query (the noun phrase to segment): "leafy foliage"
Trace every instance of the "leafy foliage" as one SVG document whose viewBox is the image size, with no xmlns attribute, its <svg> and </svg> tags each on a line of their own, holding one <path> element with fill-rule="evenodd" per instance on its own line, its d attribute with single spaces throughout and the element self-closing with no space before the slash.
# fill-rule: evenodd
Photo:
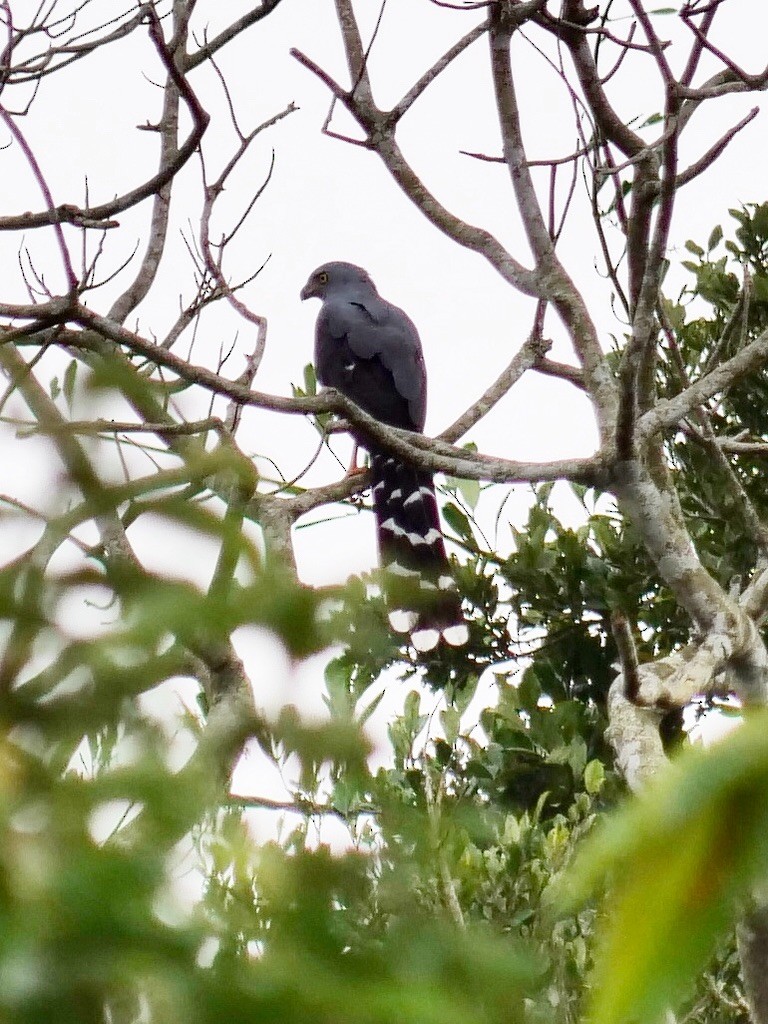
<svg viewBox="0 0 768 1024">
<path fill-rule="evenodd" d="M 705 1024 L 742 1013 L 733 947 L 726 944 L 708 969 L 701 966 L 733 918 L 734 900 L 758 874 L 763 860 L 763 744 L 757 722 L 717 758 L 697 758 L 678 769 L 645 804 L 629 809 L 593 838 L 594 826 L 623 794 L 604 735 L 606 698 L 616 656 L 609 618 L 618 609 L 631 621 L 642 659 L 668 654 L 685 639 L 687 625 L 630 528 L 601 495 L 574 487 L 584 513 L 579 526 L 566 525 L 556 514 L 550 485 L 536 489 L 525 527 L 510 529 L 511 553 L 498 556 L 481 531 L 483 491 L 449 480 L 445 518 L 466 556 L 454 566 L 472 628 L 467 651 L 434 656 L 405 652 L 388 629 L 375 573 L 331 592 L 312 592 L 262 556 L 245 537 L 243 510 L 256 481 L 235 450 L 193 454 L 154 499 L 138 502 L 131 487 L 92 484 L 88 505 L 49 527 L 62 537 L 87 513 L 120 511 L 129 523 L 149 512 L 218 543 L 219 567 L 207 591 L 93 550 L 88 564 L 59 574 L 28 559 L 12 563 L 0 573 L 0 608 L 11 639 L 1 665 L 6 739 L 0 752 L 0 1010 L 9 1021 L 103 1020 L 106 1006 L 113 1021 L 246 1019 L 392 1021 L 574 1021 L 590 992 L 593 1018 L 611 1024 L 630 1012 L 648 1021 L 671 1001 L 687 1001 L 689 1019 Z M 294 778 L 291 810 L 273 840 L 257 844 L 249 826 L 249 801 L 223 800 L 220 748 L 207 746 L 205 717 L 214 715 L 222 692 L 213 686 L 201 693 L 202 716 L 188 711 L 183 724 L 198 739 L 198 751 L 180 772 L 168 767 L 165 730 L 145 708 L 142 696 L 164 681 L 218 671 L 232 632 L 251 623 L 269 629 L 296 661 L 338 645 L 326 669 L 326 724 L 306 724 L 293 709 L 249 725 L 265 758 Z M 730 346 L 729 323 L 754 334 L 762 325 L 759 300 L 746 300 L 716 234 L 690 267 L 711 313 L 688 320 L 687 294 L 666 310 L 677 348 L 660 370 L 659 390 L 671 394 L 681 383 L 680 359 L 692 375 Z M 748 564 L 735 516 L 706 520 L 700 509 L 723 488 L 718 469 L 696 438 L 679 436 L 670 447 L 688 515 L 702 522 L 696 538 L 711 570 L 726 582 Z M 381 703 L 381 673 L 411 688 L 388 727 L 389 763 L 371 775 L 364 729 Z M 120 611 L 84 639 L 67 637 L 58 611 L 85 590 Z M 192 835 L 199 875 L 197 900 L 173 896 L 178 853 Z M 718 409 L 730 432 L 759 429 L 752 408 L 727 395 Z M 746 213 L 739 218 L 740 259 L 759 259 L 760 218 Z M 185 500 L 184 488 L 214 479 L 228 504 Z M 344 831 L 343 853 L 317 838 L 319 821 L 333 818 Z M 751 459 L 742 460 L 739 477 L 755 502 L 763 502 Z M 135 376 L 104 367 L 99 387 L 136 387 Z M 71 372 L 54 397 L 64 401 L 77 385 Z M 571 862 L 588 836 L 574 875 Z"/>
<path fill-rule="evenodd" d="M 247 230 L 276 163 L 257 181 L 260 137 L 299 107 L 263 115 L 259 108 L 283 74 L 246 33 L 285 4 L 264 0 L 236 18 L 214 2 L 19 5 L 0 2 L 3 168 L 19 208 L 2 217 L 3 239 L 15 237 L 0 303 L 0 369 L 9 382 L 0 406 L 19 464 L 41 439 L 57 465 L 46 493 L 27 503 L 24 487 L 0 497 L 8 561 L 0 571 L 0 1022 L 130 1024 L 280 1021 L 325 1024 L 575 1024 L 655 1024 L 671 1008 L 695 1024 L 747 1020 L 731 928 L 740 908 L 765 886 L 768 762 L 762 715 L 713 753 L 685 751 L 639 802 L 627 799 L 605 734 L 618 654 L 611 623 L 627 623 L 641 663 L 664 657 L 691 642 L 690 624 L 643 545 L 606 494 L 572 485 L 581 510 L 567 522 L 551 484 L 533 488 L 524 527 L 504 522 L 506 496 L 471 479 L 444 480 L 443 518 L 461 555 L 451 562 L 469 622 L 469 644 L 419 654 L 389 629 L 377 572 L 318 590 L 299 583 L 290 534 L 300 517 L 352 491 L 354 482 L 307 487 L 305 477 L 337 423 L 309 365 L 290 402 L 259 391 L 267 318 L 249 305 L 250 287 L 266 264 Z M 732 595 L 766 562 L 766 375 L 758 368 L 677 423 L 674 434 L 647 445 L 636 428 L 647 411 L 727 364 L 768 330 L 768 203 L 731 210 L 736 229 L 686 243 L 685 284 L 675 298 L 658 294 L 676 192 L 708 169 L 756 115 L 756 109 L 686 165 L 681 133 L 709 96 L 760 90 L 766 76 L 748 72 L 708 34 L 731 4 L 504 3 L 401 5 L 414 27 L 449 6 L 486 20 L 438 57 L 438 32 L 427 31 L 417 78 L 397 100 L 394 78 L 379 85 L 392 9 L 335 3 L 351 89 L 292 45 L 290 59 L 334 92 L 323 130 L 340 142 L 346 116 L 359 155 L 376 156 L 419 211 L 457 245 L 472 249 L 536 304 L 529 339 L 475 409 L 486 412 L 528 366 L 583 388 L 607 424 L 621 396 L 616 443 L 566 476 L 611 482 L 651 547 L 658 519 L 617 484 L 627 466 L 685 528 L 661 540 L 692 542 L 713 578 Z M 520 227 L 514 252 L 504 250 L 495 187 L 476 227 L 462 221 L 409 163 L 400 124 L 417 139 L 421 100 L 464 64 L 461 118 L 425 115 L 434 154 L 454 152 L 463 116 L 491 84 Z M 105 100 L 57 126 L 83 161 L 84 197 L 72 192 L 36 116 L 39 99 L 61 95 L 60 115 L 87 109 L 65 83 L 100 59 L 113 90 L 137 100 L 135 119 Z M 592 244 L 578 237 L 577 261 L 597 252 L 628 334 L 603 358 L 598 327 L 562 258 L 582 212 L 593 217 Z M 318 436 L 311 465 L 287 480 L 268 442 L 260 454 L 239 450 L 239 424 L 310 409 Z M 535 159 L 524 127 L 550 103 L 545 64 L 575 117 L 552 160 Z M 293 691 L 306 666 L 325 665 L 324 715 L 305 715 Z M 544 340 L 554 310 L 579 349 L 579 369 L 551 361 Z M 133 157 L 111 181 L 84 151 L 102 136 Z M 493 156 L 463 152 L 473 201 L 496 174 Z M 641 81 L 666 101 L 621 125 L 618 114 Z M 158 136 L 154 164 L 119 130 L 124 119 Z M 489 73 L 477 75 L 462 53 L 487 33 Z M 187 544 L 175 563 L 158 548 L 181 535 Z M 241 74 L 243 49 L 270 80 Z M 250 790 L 232 793 L 234 769 L 245 764 Z M 335 210 L 342 191 L 313 204 L 312 216 Z M 661 725 L 684 748 L 678 715 Z M 142 551 L 141 531 L 150 521 L 154 552 Z M 302 183 L 326 187 L 328 175 L 304 173 Z M 137 76 L 153 83 L 145 106 Z M 579 211 L 578 181 L 591 193 Z"/>
<path fill-rule="evenodd" d="M 667 360 L 661 365 L 659 387 L 663 397 L 675 393 L 686 381 L 733 356 L 748 342 L 757 338 L 768 324 L 768 204 L 751 204 L 742 209 L 729 211 L 738 225 L 734 240 L 724 239 L 722 229 L 712 230 L 706 248 L 690 241 L 687 246 L 695 259 L 683 261 L 695 282 L 683 290 L 677 303 L 667 303 L 668 335 Z M 710 573 L 727 586 L 733 578 L 744 575 L 755 562 L 754 544 L 745 539 L 743 500 L 721 467 L 713 466 L 712 442 L 703 435 L 700 425 L 693 421 L 686 435 L 679 434 L 670 444 L 670 455 L 683 483 L 681 498 L 697 548 Z M 767 439 L 764 411 L 768 397 L 765 374 L 759 369 L 741 381 L 739 387 L 726 391 L 710 409 L 711 424 L 718 437 L 755 441 Z M 741 451 L 732 463 L 737 481 L 761 518 L 767 511 L 765 489 L 762 485 L 763 459 L 758 452 Z M 688 317 L 689 308 L 698 315 Z"/>
<path fill-rule="evenodd" d="M 686 754 L 642 801 L 616 810 L 624 794 L 605 735 L 607 693 L 616 673 L 611 618 L 617 611 L 629 622 L 641 661 L 668 655 L 688 640 L 689 624 L 634 533 L 603 494 L 573 486 L 582 510 L 577 526 L 562 521 L 550 484 L 533 489 L 527 523 L 489 541 L 484 531 L 486 493 L 476 481 L 447 479 L 443 517 L 463 555 L 452 563 L 471 627 L 467 647 L 420 655 L 389 630 L 376 572 L 322 592 L 300 585 L 287 564 L 252 541 L 248 524 L 265 522 L 263 481 L 226 432 L 185 436 L 176 441 L 145 477 L 126 471 L 118 482 L 63 431 L 64 495 L 29 551 L 0 569 L 0 612 L 7 640 L 0 662 L 3 727 L 0 749 L 0 1017 L 10 1022 L 279 1021 L 570 1024 L 587 1012 L 595 1024 L 656 1020 L 672 1004 L 698 1024 L 745 1017 L 730 929 L 740 902 L 764 876 L 768 769 L 764 719 L 756 719 L 714 755 Z M 749 506 L 768 517 L 760 442 L 767 442 L 765 374 L 757 370 L 708 409 L 710 426 L 694 415 L 667 444 L 668 471 L 675 474 L 687 527 L 711 575 L 728 588 L 755 565 L 757 542 L 744 527 Z M 705 245 L 688 242 L 690 284 L 658 309 L 665 345 L 655 382 L 659 398 L 669 398 L 741 350 L 768 327 L 768 203 L 731 211 L 737 225 L 732 241 L 716 226 Z M 146 376 L 141 363 L 100 350 L 60 367 L 42 398 L 29 365 L 15 364 L 14 384 L 48 425 L 94 396 L 131 404 L 162 427 L 175 390 Z M 277 640 L 291 668 L 316 655 L 326 659 L 325 720 L 306 721 L 290 703 L 270 718 L 257 710 L 232 638 L 254 626 Z M 216 549 L 216 565 L 207 587 L 149 569 L 118 540 L 148 516 Z M 257 763 L 282 774 L 289 792 L 283 804 L 261 796 L 230 797 L 228 779 L 247 739 Z M 385 764 L 373 772 L 367 730 L 384 701 L 382 681 L 402 698 L 388 723 Z M 152 714 L 147 696 L 192 686 L 198 703 L 178 716 Z M 182 767 L 171 765 L 168 719 L 195 749 Z M 100 622 L 76 635 L 70 631 L 71 608 L 101 608 Z M 269 841 L 256 841 L 253 808 L 273 814 Z M 180 862 L 193 864 L 194 893 L 178 894 Z M 258 664 L 250 667 L 257 698 L 274 684 Z M 317 380 L 309 366 L 295 396 L 317 395 Z M 713 433 L 742 446 L 728 466 Z M 61 568 L 53 558 L 71 541 L 80 559 Z M 98 543 L 81 539 L 88 523 L 100 526 Z M 324 412 L 315 421 L 323 438 L 331 417 Z M 284 495 L 302 496 L 297 482 L 284 483 Z"/>
</svg>

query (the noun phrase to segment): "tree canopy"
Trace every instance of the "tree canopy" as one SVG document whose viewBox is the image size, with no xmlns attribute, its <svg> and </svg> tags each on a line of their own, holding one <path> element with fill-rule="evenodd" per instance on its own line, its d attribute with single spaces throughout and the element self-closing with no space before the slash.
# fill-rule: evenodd
<svg viewBox="0 0 768 1024">
<path fill-rule="evenodd" d="M 3 190 L 0 233 L 7 259 L 0 299 L 3 446 L 0 693 L 0 1017 L 11 1022 L 259 1021 L 482 1022 L 768 1021 L 766 866 L 768 505 L 761 476 L 768 447 L 763 366 L 768 358 L 768 202 L 737 194 L 717 170 L 733 146 L 753 161 L 761 114 L 749 104 L 768 78 L 742 58 L 743 17 L 728 0 L 689 0 L 652 12 L 639 0 L 491 0 L 479 4 L 423 0 L 432 26 L 454 26 L 447 50 L 419 36 L 422 72 L 384 108 L 397 56 L 385 1 L 372 24 L 365 3 L 326 0 L 322 17 L 335 45 L 333 64 L 298 49 L 284 55 L 328 103 L 328 117 L 310 130 L 382 170 L 370 189 L 396 188 L 420 216 L 527 302 L 528 321 L 509 332 L 506 368 L 475 397 L 456 379 L 465 411 L 436 438 L 382 426 L 335 391 L 319 390 L 313 368 L 276 391 L 263 385 L 272 328 L 260 309 L 261 266 L 239 248 L 280 173 L 253 184 L 248 159 L 295 103 L 246 128 L 244 79 L 227 74 L 227 53 L 247 54 L 275 18 L 303 16 L 296 0 L 266 0 L 235 18 L 205 0 L 96 4 L 77 0 L 28 5 L 0 1 L 0 160 L 23 186 Z M 299 530 L 321 547 L 326 515 L 370 507 L 365 474 L 343 476 L 338 437 L 349 427 L 441 477 L 442 512 L 471 637 L 463 649 L 417 652 L 389 630 L 377 569 L 318 587 L 303 582 L 294 547 Z M 499 151 L 462 153 L 469 166 L 504 175 L 519 231 L 512 245 L 502 202 L 488 224 L 466 219 L 411 156 L 408 119 L 468 54 L 484 46 L 484 73 L 460 79 L 471 109 L 496 119 Z M 80 66 L 135 84 L 140 69 L 151 81 L 143 129 L 157 136 L 156 161 L 85 166 L 77 201 L 45 135 L 51 84 L 65 94 Z M 485 451 L 473 431 L 510 404 L 533 376 L 578 393 L 593 411 L 595 451 L 543 462 L 516 458 L 502 425 Z M 274 711 L 279 671 L 253 640 L 266 637 L 293 680 L 310 665 L 324 689 L 321 718 L 288 697 Z M 526 53 L 546 66 L 554 103 L 572 113 L 544 156 L 530 145 L 551 104 L 525 77 Z M 699 212 L 697 236 L 676 247 L 675 221 L 692 188 L 706 179 L 732 209 Z M 736 707 L 746 722 L 711 750 L 686 749 L 695 717 Z M 302 420 L 301 472 L 284 470 L 263 438 Z M 118 132 L 118 89 L 85 134 Z M 524 522 L 506 511 L 510 493 L 529 492 Z M 720 129 L 701 115 L 727 99 L 730 122 Z M 462 148 L 448 108 L 439 145 Z M 372 750 L 372 727 L 387 707 L 386 740 Z M 269 93 L 269 74 L 253 62 L 259 89 Z M 163 300 L 184 274 L 171 315 Z"/>
</svg>

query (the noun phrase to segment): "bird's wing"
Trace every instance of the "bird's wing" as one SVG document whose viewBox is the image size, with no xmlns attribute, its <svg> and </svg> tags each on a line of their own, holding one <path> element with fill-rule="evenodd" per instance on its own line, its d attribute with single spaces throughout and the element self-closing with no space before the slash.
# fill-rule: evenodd
<svg viewBox="0 0 768 1024">
<path fill-rule="evenodd" d="M 402 310 L 378 299 L 374 301 L 351 301 L 345 298 L 329 298 L 324 304 L 317 322 L 316 368 L 322 383 L 337 387 L 373 415 L 390 424 L 416 430 L 423 429 L 426 410 L 426 374 L 419 336 L 413 323 Z"/>
</svg>

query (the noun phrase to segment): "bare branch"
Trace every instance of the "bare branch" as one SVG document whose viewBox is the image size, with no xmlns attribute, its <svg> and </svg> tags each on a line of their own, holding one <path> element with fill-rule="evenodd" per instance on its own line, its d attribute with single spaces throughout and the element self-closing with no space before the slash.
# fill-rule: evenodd
<svg viewBox="0 0 768 1024">
<path fill-rule="evenodd" d="M 183 65 L 183 70 L 187 72 L 193 69 L 206 60 L 252 25 L 256 23 L 274 11 L 282 0 L 262 0 L 260 5 L 230 25 L 212 40 L 207 42 L 194 53 L 186 56 Z"/>
<path fill-rule="evenodd" d="M 134 280 L 112 305 L 108 315 L 114 321 L 122 323 L 147 295 L 157 275 L 164 250 L 169 220 L 172 177 L 156 191 L 153 201 L 149 238 L 145 254 Z M 167 76 L 163 99 L 163 112 L 157 129 L 161 139 L 159 173 L 172 166 L 178 155 L 177 145 L 180 91 L 178 81 L 180 77 L 175 64 L 175 57 L 165 44 L 157 15 L 152 7 L 148 13 L 151 35 L 166 68 Z M 182 31 L 181 26 L 177 24 L 177 31 Z"/>
<path fill-rule="evenodd" d="M 464 51 L 487 31 L 488 23 L 484 22 L 474 28 L 445 53 L 408 91 L 392 109 L 389 116 L 392 123 L 398 121 L 410 108 L 436 78 Z"/>
<path fill-rule="evenodd" d="M 176 68 L 172 56 L 166 48 L 159 28 L 150 15 L 150 36 L 182 98 L 189 108 L 193 121 L 193 127 L 188 138 L 178 150 L 175 159 L 142 185 L 114 200 L 93 207 L 83 208 L 70 204 L 66 204 L 37 213 L 32 213 L 0 218 L 0 230 L 23 230 L 66 223 L 81 227 L 96 227 L 113 226 L 103 223 L 118 214 L 125 211 L 158 192 L 172 180 L 197 149 L 209 122 L 209 117 L 186 81 Z"/>
<path fill-rule="evenodd" d="M 36 158 L 24 135 L 16 124 L 13 118 L 4 107 L 0 104 L 0 117 L 23 152 L 43 195 L 50 216 L 54 216 L 55 210 L 52 194 Z M 63 234 L 60 223 L 54 219 L 48 222 L 53 225 L 67 281 L 67 291 L 73 291 L 77 285 L 77 280 Z"/>
<path fill-rule="evenodd" d="M 463 436 L 501 400 L 528 369 L 538 367 L 543 357 L 552 344 L 542 340 L 540 336 L 532 334 L 497 379 L 475 403 L 471 406 L 452 424 L 440 433 L 439 438 L 445 441 L 454 441 Z"/>
<path fill-rule="evenodd" d="M 727 132 L 697 160 L 687 168 L 678 174 L 676 183 L 679 188 L 686 184 L 704 172 L 719 158 L 733 138 L 755 118 L 759 112 L 759 107 L 754 107 L 751 111 Z"/>
</svg>

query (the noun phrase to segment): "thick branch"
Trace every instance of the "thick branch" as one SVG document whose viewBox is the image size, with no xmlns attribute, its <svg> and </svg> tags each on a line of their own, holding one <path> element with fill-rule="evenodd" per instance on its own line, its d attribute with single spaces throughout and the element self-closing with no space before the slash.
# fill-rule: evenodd
<svg viewBox="0 0 768 1024">
<path fill-rule="evenodd" d="M 344 396 L 330 389 L 315 397 L 290 398 L 254 391 L 203 367 L 191 364 L 173 353 L 161 348 L 86 308 L 78 304 L 69 306 L 70 318 L 86 329 L 82 332 L 66 332 L 61 341 L 69 346 L 103 353 L 103 338 L 107 338 L 157 364 L 173 371 L 191 384 L 196 384 L 216 394 L 231 398 L 245 406 L 256 406 L 278 412 L 297 414 L 336 412 L 351 421 L 363 436 L 371 437 L 419 467 L 464 478 L 507 482 L 570 479 L 590 485 L 603 476 L 602 457 L 535 463 L 521 462 L 474 453 L 411 432 L 389 427 L 365 413 Z M 59 302 L 54 299 L 50 305 L 38 307 L 41 312 Z"/>
<path fill-rule="evenodd" d="M 464 435 L 478 422 L 503 398 L 526 371 L 538 365 L 545 353 L 552 344 L 532 335 L 518 351 L 496 380 L 475 403 L 471 406 L 452 424 L 440 433 L 439 439 L 446 441 L 455 441 Z"/>
<path fill-rule="evenodd" d="M 638 441 L 642 442 L 653 434 L 677 426 L 691 411 L 719 393 L 728 389 L 741 378 L 763 366 L 768 360 L 768 328 L 752 342 L 731 358 L 718 366 L 673 398 L 658 401 L 655 407 L 641 417 L 638 424 Z"/>
<path fill-rule="evenodd" d="M 705 670 L 696 667 L 697 679 L 713 673 L 728 664 L 737 671 L 740 694 L 745 700 L 766 703 L 768 699 L 766 666 L 768 662 L 765 648 L 753 621 L 721 588 L 699 561 L 683 522 L 679 519 L 676 495 L 658 488 L 646 468 L 636 459 L 616 465 L 612 475 L 613 487 L 622 512 L 638 531 L 660 574 L 672 590 L 678 602 L 688 613 L 706 640 L 700 647 L 699 659 L 706 661 Z"/>
<path fill-rule="evenodd" d="M 154 194 L 148 244 L 145 254 L 134 280 L 113 304 L 108 315 L 111 319 L 121 324 L 147 295 L 157 274 L 165 247 L 170 210 L 172 179 L 168 179 Z M 166 68 L 167 76 L 163 96 L 163 109 L 160 122 L 157 127 L 161 141 L 159 167 L 160 174 L 173 165 L 178 156 L 177 142 L 180 99 L 179 74 L 176 64 L 176 57 L 167 49 L 157 15 L 150 11 L 152 37 Z M 187 42 L 185 33 L 182 42 Z"/>
<path fill-rule="evenodd" d="M 617 764 L 628 785 L 633 792 L 638 792 L 667 762 L 659 730 L 663 712 L 653 708 L 638 707 L 625 697 L 625 679 L 620 674 L 610 688 L 607 700 L 609 724 L 605 735 L 616 751 Z"/>
<path fill-rule="evenodd" d="M 537 197 L 523 144 L 517 100 L 512 72 L 510 52 L 511 32 L 494 22 L 489 33 L 491 68 L 502 137 L 503 153 L 513 187 L 527 237 L 537 263 L 548 270 L 553 269 L 560 270 L 556 260 L 553 240 L 549 232 Z"/>
</svg>

